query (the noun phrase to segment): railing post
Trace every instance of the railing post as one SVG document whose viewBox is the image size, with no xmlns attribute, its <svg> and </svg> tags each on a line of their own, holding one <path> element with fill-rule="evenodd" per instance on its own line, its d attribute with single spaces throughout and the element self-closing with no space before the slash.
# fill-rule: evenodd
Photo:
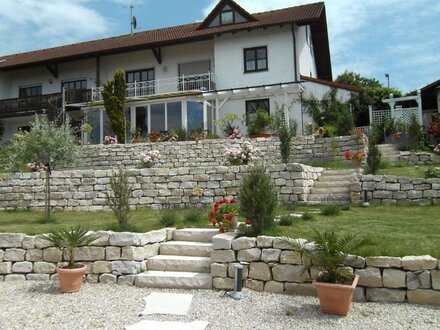
<svg viewBox="0 0 440 330">
<path fill-rule="evenodd" d="M 185 77 L 183 73 L 182 76 L 182 91 L 185 91 Z"/>
<path fill-rule="evenodd" d="M 209 91 L 211 91 L 211 81 L 212 73 L 210 72 L 208 72 L 208 83 Z"/>
<path fill-rule="evenodd" d="M 137 97 L 137 84 L 135 80 L 134 83 L 134 97 Z"/>
</svg>

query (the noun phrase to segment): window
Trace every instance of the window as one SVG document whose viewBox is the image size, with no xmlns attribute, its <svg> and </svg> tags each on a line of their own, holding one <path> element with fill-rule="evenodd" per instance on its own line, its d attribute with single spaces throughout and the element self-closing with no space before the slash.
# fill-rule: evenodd
<svg viewBox="0 0 440 330">
<path fill-rule="evenodd" d="M 87 83 L 86 79 L 81 79 L 83 80 L 79 80 L 62 82 L 62 87 L 63 87 L 67 90 L 83 90 L 87 89 Z"/>
<path fill-rule="evenodd" d="M 38 96 L 42 95 L 42 87 L 40 84 L 39 86 L 35 86 L 25 87 L 19 88 L 19 98 L 24 98 L 29 97 Z"/>
<path fill-rule="evenodd" d="M 246 118 L 255 114 L 258 109 L 262 109 L 267 111 L 270 115 L 270 105 L 269 99 L 260 99 L 256 100 L 246 101 Z"/>
<path fill-rule="evenodd" d="M 222 11 L 220 14 L 220 25 L 233 24 L 235 20 L 234 21 L 234 16 L 235 16 L 233 11 L 232 10 L 228 10 L 226 11 Z"/>
<path fill-rule="evenodd" d="M 127 95 L 129 97 L 138 96 L 151 95 L 155 93 L 154 82 L 155 76 L 154 67 L 149 69 L 145 69 L 132 71 L 127 71 L 126 76 L 126 81 L 128 85 L 129 83 Z M 135 86 L 136 88 L 132 85 L 135 81 L 136 83 L 143 83 Z"/>
<path fill-rule="evenodd" d="M 260 47 L 250 48 L 244 49 L 244 60 L 245 72 L 252 72 L 263 71 L 268 70 L 267 47 Z"/>
</svg>

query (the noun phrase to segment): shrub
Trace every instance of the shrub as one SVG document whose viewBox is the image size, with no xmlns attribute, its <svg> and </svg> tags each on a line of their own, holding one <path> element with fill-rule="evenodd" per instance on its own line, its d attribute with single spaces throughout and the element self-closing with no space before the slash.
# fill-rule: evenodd
<svg viewBox="0 0 440 330">
<path fill-rule="evenodd" d="M 377 144 L 376 139 L 374 136 L 370 136 L 368 146 L 367 168 L 366 171 L 370 174 L 376 174 L 379 170 L 381 166 L 382 156 L 382 154 Z"/>
<path fill-rule="evenodd" d="M 427 178 L 440 178 L 440 167 L 428 167 L 424 172 L 424 177 Z"/>
<path fill-rule="evenodd" d="M 257 109 L 255 113 L 256 114 L 248 114 L 246 118 L 246 120 L 248 127 L 248 134 L 251 135 L 256 135 L 266 133 L 267 129 L 270 127 L 271 123 L 271 118 L 268 112 L 264 109 Z"/>
<path fill-rule="evenodd" d="M 327 204 L 329 205 L 324 205 L 321 210 L 322 215 L 327 216 L 337 216 L 341 214 L 341 208 L 339 205 L 331 204 Z"/>
<path fill-rule="evenodd" d="M 188 138 L 188 134 L 187 130 L 183 127 L 178 127 L 173 130 L 172 133 L 177 136 L 177 140 L 180 141 L 186 141 Z"/>
<path fill-rule="evenodd" d="M 172 227 L 176 225 L 178 218 L 178 214 L 174 211 L 168 210 L 164 212 L 160 218 L 160 222 L 161 226 L 166 227 Z"/>
<path fill-rule="evenodd" d="M 233 165 L 240 165 L 247 164 L 257 157 L 258 153 L 258 149 L 253 146 L 249 141 L 245 141 L 238 147 L 226 148 L 224 155 L 226 159 L 226 164 Z"/>
<path fill-rule="evenodd" d="M 193 209 L 189 209 L 185 211 L 184 216 L 184 222 L 188 224 L 196 224 L 202 222 L 202 218 L 204 217 L 200 210 Z"/>
<path fill-rule="evenodd" d="M 132 194 L 132 185 L 128 181 L 128 176 L 124 169 L 120 169 L 117 173 L 110 178 L 110 182 L 111 192 L 105 192 L 109 206 L 114 213 L 118 221 L 120 227 L 123 229 L 127 228 L 129 217 L 130 208 L 129 205 L 129 200 Z"/>
<path fill-rule="evenodd" d="M 288 214 L 289 215 L 284 215 L 280 217 L 278 224 L 281 226 L 291 226 L 294 220 L 294 217 L 292 215 Z"/>
<path fill-rule="evenodd" d="M 422 127 L 419 123 L 417 116 L 413 113 L 410 118 L 410 121 L 407 127 L 408 142 L 408 148 L 412 150 L 419 150 L 423 145 L 423 134 Z"/>
<path fill-rule="evenodd" d="M 281 143 L 280 147 L 282 162 L 284 163 L 288 163 L 290 158 L 292 142 L 292 138 L 296 136 L 297 125 L 295 121 L 291 120 L 287 123 L 285 117 L 285 110 L 284 105 L 279 108 L 277 104 L 277 108 L 274 115 L 272 119 L 273 127 L 277 136 L 279 137 Z"/>
<path fill-rule="evenodd" d="M 209 213 L 209 220 L 213 226 L 218 227 L 220 232 L 231 231 L 235 231 L 238 221 L 238 206 L 235 198 L 223 198 L 215 203 L 213 209 Z"/>
<path fill-rule="evenodd" d="M 274 223 L 274 217 L 278 202 L 277 201 L 277 192 L 273 180 L 266 172 L 266 168 L 262 165 L 256 165 L 247 174 L 243 176 L 239 190 L 240 214 L 251 221 L 251 234 L 258 235 L 262 233 L 263 231 L 272 227 Z"/>
<path fill-rule="evenodd" d="M 302 220 L 309 221 L 314 219 L 314 215 L 313 214 L 308 212 L 304 212 L 302 215 Z"/>
</svg>

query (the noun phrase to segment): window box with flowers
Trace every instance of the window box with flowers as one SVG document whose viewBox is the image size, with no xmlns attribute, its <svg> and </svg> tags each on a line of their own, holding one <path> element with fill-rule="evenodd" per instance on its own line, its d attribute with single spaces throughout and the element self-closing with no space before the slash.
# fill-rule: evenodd
<svg viewBox="0 0 440 330">
<path fill-rule="evenodd" d="M 360 167 L 362 163 L 366 158 L 366 156 L 367 156 L 365 152 L 357 151 L 346 151 L 344 155 L 346 160 L 351 160 L 352 164 L 356 167 Z"/>
</svg>

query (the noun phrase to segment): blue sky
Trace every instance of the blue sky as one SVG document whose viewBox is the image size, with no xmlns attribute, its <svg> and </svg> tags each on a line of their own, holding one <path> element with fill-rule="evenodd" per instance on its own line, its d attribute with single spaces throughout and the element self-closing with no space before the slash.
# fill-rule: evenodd
<svg viewBox="0 0 440 330">
<path fill-rule="evenodd" d="M 440 28 L 440 0 L 325 0 L 327 12 L 334 78 L 346 69 L 355 71 L 365 76 L 377 79 L 386 85 L 385 73 L 390 74 L 390 84 L 406 92 L 421 87 L 440 78 L 440 39 L 438 35 Z M 202 20 L 218 0 L 0 0 L 0 55 L 3 55 L 129 33 L 129 6 L 132 2 L 135 7 L 134 11 L 140 30 L 145 30 L 194 22 Z M 292 6 L 317 1 L 301 0 L 237 0 L 238 3 L 250 12 L 256 12 Z"/>
</svg>

